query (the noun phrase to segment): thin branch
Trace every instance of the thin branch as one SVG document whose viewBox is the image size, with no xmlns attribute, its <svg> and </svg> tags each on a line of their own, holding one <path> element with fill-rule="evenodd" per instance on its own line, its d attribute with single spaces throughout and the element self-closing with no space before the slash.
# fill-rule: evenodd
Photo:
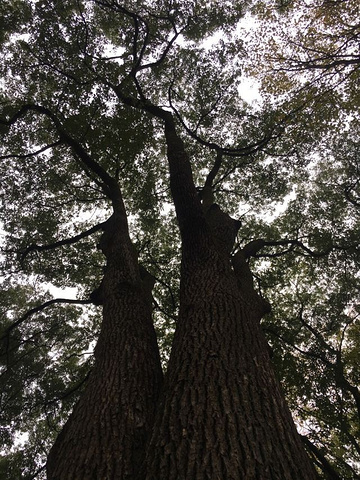
<svg viewBox="0 0 360 480">
<path fill-rule="evenodd" d="M 74 75 L 65 70 L 59 63 L 53 62 L 51 63 L 44 60 L 32 50 L 28 44 L 25 44 L 25 47 L 27 50 L 38 62 L 37 64 L 32 64 L 32 69 L 37 69 L 40 67 L 46 67 L 50 70 L 55 72 L 61 75 L 67 79 L 70 80 L 79 86 L 87 86 L 94 82 L 94 77 L 86 81 L 81 81 Z"/>
<path fill-rule="evenodd" d="M 329 480 L 341 480 L 341 478 L 333 468 L 319 448 L 314 445 L 306 436 L 300 435 L 301 440 L 307 448 L 316 458 L 319 462 L 323 471 L 326 475 Z"/>
<path fill-rule="evenodd" d="M 60 400 L 64 400 L 66 398 L 70 396 L 75 392 L 80 389 L 85 382 L 88 381 L 89 378 L 92 370 L 90 369 L 85 376 L 85 377 L 78 382 L 73 386 L 67 390 L 62 393 L 62 394 L 51 400 L 49 400 L 44 404 L 40 404 L 45 407 L 49 407 L 47 406 L 55 403 Z"/>
<path fill-rule="evenodd" d="M 107 9 L 110 7 L 114 12 L 119 12 L 124 15 L 131 19 L 134 25 L 134 32 L 132 44 L 132 49 L 133 65 L 129 74 L 129 76 L 135 78 L 137 72 L 143 68 L 147 68 L 140 65 L 145 54 L 146 48 L 148 44 L 150 28 L 146 20 L 142 16 L 137 13 L 131 11 L 122 5 L 113 3 L 113 5 L 108 5 L 110 3 L 99 0 L 94 0 L 96 4 Z M 138 46 L 140 31 L 140 25 L 143 24 L 145 29 L 145 37 L 142 45 L 139 52 L 138 50 Z"/>
<path fill-rule="evenodd" d="M 333 363 L 326 359 L 327 358 L 323 355 L 319 354 L 309 351 L 303 350 L 295 345 L 284 337 L 284 336 L 278 333 L 273 329 L 268 327 L 263 327 L 264 332 L 266 332 L 274 336 L 290 347 L 295 351 L 299 353 L 304 356 L 314 358 L 323 362 L 327 365 L 333 367 L 334 365 Z"/>
<path fill-rule="evenodd" d="M 37 479 L 39 474 L 46 469 L 46 464 L 45 464 L 39 468 L 33 475 L 30 475 L 26 477 L 24 477 L 24 480 L 35 480 Z"/>
<path fill-rule="evenodd" d="M 223 155 L 221 151 L 218 151 L 216 157 L 214 164 L 212 168 L 208 174 L 205 182 L 204 187 L 213 187 L 213 183 L 218 173 L 221 166 L 222 162 Z"/>
<path fill-rule="evenodd" d="M 177 320 L 177 316 L 171 314 L 161 307 L 160 305 L 154 297 L 152 299 L 155 309 L 162 313 L 167 317 L 176 322 Z"/>
<path fill-rule="evenodd" d="M 328 248 L 321 252 L 317 252 L 312 250 L 301 242 L 300 240 L 296 239 L 284 239 L 286 240 L 272 241 L 265 241 L 264 239 L 263 247 L 268 246 L 284 246 L 291 245 L 294 247 L 298 247 L 302 250 L 309 256 L 317 258 L 326 256 L 334 250 L 346 251 L 351 248 L 356 248 L 360 245 L 357 244 L 345 246 L 336 245 L 332 245 L 328 247 Z M 278 256 L 278 254 L 260 254 L 253 256 L 260 257 L 269 257 Z M 300 251 L 296 251 L 296 253 L 305 255 Z M 289 251 L 287 249 L 286 253 Z"/>
<path fill-rule="evenodd" d="M 169 124 L 174 125 L 174 119 L 172 113 L 156 105 L 145 99 L 138 99 L 124 94 L 121 89 L 121 84 L 117 85 L 114 85 L 109 82 L 107 83 L 113 90 L 116 95 L 123 104 L 127 105 L 140 110 L 145 111 Z"/>
<path fill-rule="evenodd" d="M 344 191 L 345 197 L 350 203 L 356 207 L 360 207 L 360 201 L 354 199 L 351 195 L 352 191 L 358 186 L 359 181 L 358 180 L 353 184 L 351 185 L 346 187 Z"/>
<path fill-rule="evenodd" d="M 108 174 L 106 170 L 90 156 L 80 144 L 66 132 L 60 121 L 53 112 L 51 112 L 48 108 L 35 104 L 25 104 L 16 112 L 10 120 L 6 120 L 0 119 L 0 124 L 10 126 L 16 123 L 17 120 L 29 112 L 36 112 L 46 116 L 52 121 L 60 137 L 60 141 L 63 142 L 69 146 L 81 161 L 82 165 L 85 166 L 84 171 L 88 169 L 99 177 L 103 181 L 105 189 L 104 193 L 112 200 L 118 199 L 120 191 L 116 180 Z"/>
<path fill-rule="evenodd" d="M 309 323 L 305 320 L 303 315 L 304 309 L 304 305 L 301 301 L 300 304 L 300 308 L 299 315 L 298 317 L 303 326 L 317 339 L 322 348 L 322 351 L 326 351 L 333 355 L 337 355 L 337 351 L 330 345 L 327 343 L 319 331 L 316 329 Z"/>
<path fill-rule="evenodd" d="M 342 353 L 338 352 L 336 360 L 335 369 L 335 378 L 338 386 L 352 395 L 355 401 L 359 418 L 360 421 L 360 392 L 358 388 L 350 383 L 345 376 L 343 365 L 341 358 L 341 354 Z"/>
<path fill-rule="evenodd" d="M 88 230 L 81 233 L 73 237 L 58 241 L 51 244 L 43 245 L 39 245 L 33 244 L 26 248 L 22 253 L 22 261 L 30 252 L 35 251 L 41 252 L 42 251 L 51 250 L 61 246 L 73 244 L 82 239 L 89 236 L 103 228 L 106 222 L 102 222 L 94 226 Z"/>
<path fill-rule="evenodd" d="M 53 299 L 46 302 L 38 306 L 33 308 L 28 311 L 21 317 L 5 329 L 5 333 L 0 337 L 0 340 L 2 340 L 9 336 L 10 332 L 30 317 L 36 313 L 40 312 L 51 305 L 58 304 L 88 305 L 93 303 L 91 299 L 82 300 L 72 299 L 56 298 L 58 299 Z"/>
<path fill-rule="evenodd" d="M 360 444 L 359 444 L 357 439 L 351 434 L 348 428 L 348 425 L 346 425 L 346 434 L 351 443 L 351 444 L 355 449 L 360 456 Z"/>
<path fill-rule="evenodd" d="M 172 38 L 170 40 L 162 53 L 159 58 L 155 61 L 138 67 L 137 71 L 140 71 L 149 68 L 157 67 L 158 66 L 162 64 L 165 59 L 168 53 L 172 47 L 176 40 L 183 30 L 183 28 L 180 32 L 176 32 Z"/>
<path fill-rule="evenodd" d="M 271 133 L 265 136 L 257 142 L 250 144 L 245 147 L 239 148 L 232 148 L 222 147 L 214 142 L 210 142 L 202 138 L 187 126 L 176 107 L 174 105 L 171 99 L 171 89 L 169 89 L 169 102 L 171 107 L 174 112 L 176 117 L 189 136 L 195 140 L 200 144 L 218 152 L 219 151 L 229 156 L 233 156 L 237 157 L 242 156 L 247 156 L 260 150 L 272 140 L 276 138 L 278 135 L 273 135 L 274 129 L 272 129 Z"/>
<path fill-rule="evenodd" d="M 227 178 L 238 169 L 240 169 L 246 166 L 251 164 L 252 161 L 253 163 L 253 158 L 251 154 L 250 155 L 244 156 L 236 165 L 232 167 L 227 169 L 223 175 L 213 184 L 214 187 L 218 185 L 221 185 L 226 179 Z"/>
<path fill-rule="evenodd" d="M 55 147 L 61 145 L 62 142 L 60 140 L 45 146 L 34 152 L 33 152 L 26 154 L 16 154 L 0 156 L 0 160 L 8 159 L 13 158 L 20 158 L 20 159 L 32 157 L 37 155 L 43 153 L 43 152 Z"/>
</svg>

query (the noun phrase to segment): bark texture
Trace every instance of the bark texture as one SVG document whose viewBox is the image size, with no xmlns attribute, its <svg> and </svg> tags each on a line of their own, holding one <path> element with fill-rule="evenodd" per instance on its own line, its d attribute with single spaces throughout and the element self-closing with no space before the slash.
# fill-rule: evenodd
<svg viewBox="0 0 360 480">
<path fill-rule="evenodd" d="M 170 122 L 166 131 L 170 169 L 171 187 L 182 237 L 182 263 L 180 311 L 163 395 L 143 474 L 145 480 L 218 480 L 315 479 L 316 475 L 303 447 L 271 367 L 268 346 L 260 327 L 260 318 L 268 307 L 255 292 L 244 251 L 230 262 L 230 251 L 235 237 L 237 225 L 217 206 L 201 205 L 192 180 L 190 165 L 182 143 L 176 134 L 174 126 Z"/>
<path fill-rule="evenodd" d="M 86 389 L 57 439 L 48 457 L 47 468 L 48 480 L 68 480 L 135 479 L 139 467 L 143 460 L 147 440 L 152 427 L 157 399 L 162 380 L 162 375 L 156 338 L 151 317 L 151 283 L 140 272 L 135 252 L 129 237 L 125 213 L 122 205 L 115 206 L 115 212 L 106 225 L 100 246 L 107 258 L 106 272 L 96 298 L 103 303 L 103 321 L 100 336 L 95 349 L 95 364 Z"/>
</svg>

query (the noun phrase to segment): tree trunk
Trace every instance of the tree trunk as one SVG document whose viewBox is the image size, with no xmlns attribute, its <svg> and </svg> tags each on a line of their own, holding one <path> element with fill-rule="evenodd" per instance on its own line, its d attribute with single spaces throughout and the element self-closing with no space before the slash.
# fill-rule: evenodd
<svg viewBox="0 0 360 480">
<path fill-rule="evenodd" d="M 164 400 L 160 408 L 161 416 L 156 426 L 147 464 L 147 480 L 181 480 L 192 479 L 201 480 L 280 479 L 311 479 L 316 477 L 304 450 L 271 368 L 267 344 L 261 331 L 258 315 L 252 314 L 252 304 L 242 295 L 230 266 L 214 256 L 206 263 L 199 264 L 186 271 L 185 265 L 182 287 L 182 305 L 168 370 Z"/>
<path fill-rule="evenodd" d="M 101 297 L 103 304 L 103 320 L 99 340 L 95 350 L 95 364 L 86 389 L 50 452 L 47 465 L 48 480 L 69 480 L 134 479 L 143 460 L 146 442 L 151 431 L 162 375 L 157 344 L 151 316 L 151 286 L 146 280 L 141 278 L 136 256 L 128 235 L 126 219 L 119 215 L 113 215 L 106 227 L 100 245 L 107 258 L 106 272 L 97 297 Z"/>
<path fill-rule="evenodd" d="M 202 210 L 193 183 L 189 163 L 181 141 L 177 136 L 174 128 L 170 123 L 167 127 L 168 153 L 172 191 L 182 238 L 182 263 L 180 312 L 168 369 L 165 388 L 147 458 L 143 477 L 147 480 L 214 480 L 275 479 L 282 480 L 315 479 L 316 474 L 306 454 L 271 367 L 268 346 L 260 327 L 260 319 L 264 311 L 263 305 L 253 288 L 247 265 L 241 255 L 237 256 L 231 266 L 230 251 L 236 233 L 233 221 L 215 205 L 206 212 Z"/>
</svg>

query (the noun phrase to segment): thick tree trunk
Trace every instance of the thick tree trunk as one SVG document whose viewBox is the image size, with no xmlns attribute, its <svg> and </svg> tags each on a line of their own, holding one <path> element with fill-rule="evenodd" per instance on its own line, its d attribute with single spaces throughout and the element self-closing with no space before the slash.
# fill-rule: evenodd
<svg viewBox="0 0 360 480">
<path fill-rule="evenodd" d="M 95 364 L 86 389 L 50 452 L 47 465 L 48 480 L 134 479 L 143 460 L 147 440 L 152 427 L 157 399 L 162 379 L 162 375 L 156 339 L 151 317 L 151 285 L 141 278 L 135 252 L 128 236 L 126 220 L 120 215 L 113 215 L 106 228 L 100 245 L 107 258 L 107 267 L 98 297 L 101 297 L 103 304 L 103 320 L 100 337 L 95 350 Z"/>
<path fill-rule="evenodd" d="M 232 268 L 230 260 L 230 250 L 235 234 L 231 229 L 231 220 L 215 206 L 203 215 L 192 180 L 190 167 L 181 142 L 171 124 L 167 128 L 168 152 L 172 190 L 182 237 L 182 266 L 180 312 L 167 374 L 165 389 L 146 461 L 146 480 L 218 480 L 315 479 L 316 475 L 303 447 L 271 367 L 268 346 L 260 327 L 260 319 L 265 307 L 253 289 L 247 265 L 241 255 L 235 257 Z"/>
<path fill-rule="evenodd" d="M 252 306 L 238 288 L 234 273 L 214 256 L 205 264 L 200 264 L 186 273 L 185 266 L 182 288 L 182 305 L 170 360 L 163 404 L 160 408 L 161 416 L 155 430 L 147 467 L 147 480 L 218 479 L 271 479 L 286 480 L 316 478 L 296 431 L 290 414 L 284 401 L 270 364 L 267 344 L 261 332 L 258 315 L 252 314 Z"/>
</svg>

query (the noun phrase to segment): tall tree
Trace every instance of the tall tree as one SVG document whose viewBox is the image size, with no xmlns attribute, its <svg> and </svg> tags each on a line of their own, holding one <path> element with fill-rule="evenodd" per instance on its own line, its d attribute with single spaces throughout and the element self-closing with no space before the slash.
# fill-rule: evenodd
<svg viewBox="0 0 360 480">
<path fill-rule="evenodd" d="M 246 3 L 117 1 L 107 0 L 47 2 L 7 1 L 2 7 L 9 26 L 1 37 L 5 83 L 1 100 L 3 200 L 4 272 L 7 276 L 2 347 L 4 367 L 3 377 L 10 385 L 3 391 L 6 416 L 17 420 L 1 433 L 6 441 L 36 418 L 40 420 L 39 437 L 52 441 L 55 426 L 63 421 L 76 398 L 76 403 L 49 452 L 46 467 L 48 479 L 121 478 L 125 479 L 246 478 L 316 478 L 316 473 L 296 429 L 270 362 L 271 351 L 259 322 L 271 307 L 256 287 L 249 265 L 250 259 L 280 255 L 278 248 L 288 247 L 287 272 L 297 276 L 300 267 L 290 263 L 304 251 L 311 258 L 358 248 L 356 240 L 316 242 L 316 224 L 307 223 L 308 242 L 292 234 L 301 215 L 287 210 L 271 230 L 250 216 L 241 225 L 239 208 L 266 209 L 269 202 L 280 202 L 293 191 L 310 159 L 305 156 L 311 141 L 295 134 L 296 117 L 305 110 L 304 99 L 252 109 L 238 94 L 244 48 L 236 33 Z M 358 390 L 343 367 L 344 357 L 335 354 L 331 341 L 310 325 L 302 308 L 297 321 L 309 328 L 300 337 L 314 353 L 309 332 L 316 337 L 315 346 L 329 351 L 315 355 L 334 366 L 340 387 L 357 400 Z M 52 299 L 37 286 L 46 282 L 62 287 L 76 287 L 80 300 Z M 152 318 L 153 307 L 163 348 L 163 365 L 167 359 L 169 330 L 176 324 L 164 381 Z M 309 438 L 306 442 L 316 464 L 333 479 L 337 473 Z M 344 204 L 357 208 L 356 183 L 347 184 Z M 275 328 L 271 319 L 266 327 L 270 334 L 291 344 L 291 333 Z M 96 304 L 97 308 L 82 315 L 73 304 Z M 9 468 L 14 479 L 19 473 L 7 456 L 1 468 Z M 20 473 L 32 479 L 43 473 L 42 467 Z M 98 334 L 92 362 L 80 360 L 90 351 Z M 13 376 L 29 379 L 24 391 Z M 287 294 L 297 296 L 302 307 L 304 294 L 287 289 Z M 20 408 L 25 409 L 27 421 L 18 419 Z M 22 25 L 20 11 L 25 11 L 28 25 Z M 346 433 L 354 437 L 353 420 Z M 35 399 L 28 405 L 28 397 L 35 391 Z M 294 349 L 305 351 L 295 341 Z M 294 154 L 293 142 L 300 142 Z"/>
</svg>

